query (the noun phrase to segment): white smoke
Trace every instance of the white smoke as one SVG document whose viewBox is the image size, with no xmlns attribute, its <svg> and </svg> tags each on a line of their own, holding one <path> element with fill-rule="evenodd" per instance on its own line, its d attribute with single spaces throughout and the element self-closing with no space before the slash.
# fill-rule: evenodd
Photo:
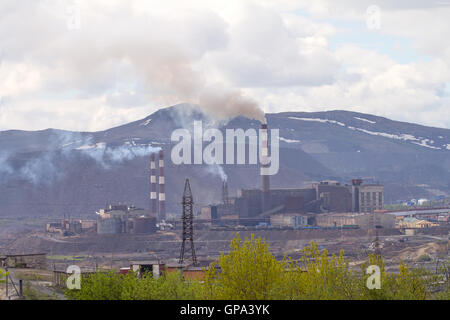
<svg viewBox="0 0 450 320">
<path fill-rule="evenodd" d="M 214 165 L 208 165 L 205 170 L 206 170 L 206 172 L 214 176 L 218 177 L 223 181 L 227 181 L 228 179 L 228 177 L 223 168 L 223 167 L 217 164 L 212 164 Z"/>
<path fill-rule="evenodd" d="M 3 152 L 1 153 L 0 154 L 0 180 L 3 175 L 11 174 L 14 171 L 8 162 L 9 155 L 4 152 Z"/>
<path fill-rule="evenodd" d="M 104 168 L 108 169 L 112 163 L 122 163 L 126 161 L 132 160 L 137 157 L 143 157 L 160 151 L 161 147 L 154 147 L 150 145 L 123 145 L 115 147 L 111 146 L 107 146 L 107 144 L 103 142 L 94 142 L 94 137 L 90 135 L 82 135 L 78 133 L 69 133 L 65 132 L 61 134 L 58 134 L 57 139 L 58 144 L 63 148 L 65 154 L 68 155 L 72 152 L 78 152 L 92 159 Z"/>
<path fill-rule="evenodd" d="M 83 149 L 81 151 L 83 154 L 88 156 L 94 160 L 103 167 L 107 169 L 111 167 L 109 166 L 114 163 L 121 163 L 132 160 L 137 157 L 142 157 L 150 155 L 150 154 L 159 152 L 162 149 L 159 147 L 153 147 L 149 145 L 141 146 L 127 146 L 123 145 L 118 147 L 108 147 L 104 144 L 96 144 L 95 148 Z"/>
<path fill-rule="evenodd" d="M 20 168 L 18 173 L 20 177 L 27 180 L 35 185 L 45 184 L 49 184 L 60 177 L 61 171 L 57 169 L 54 159 L 54 152 L 50 152 L 39 157 L 28 160 L 23 167 Z"/>
<path fill-rule="evenodd" d="M 13 168 L 10 163 L 14 155 L 4 153 L 3 151 L 0 155 L 0 182 L 4 182 L 12 178 L 19 178 L 24 179 L 34 185 L 47 185 L 62 177 L 64 173 L 59 167 L 58 163 L 68 161 L 73 158 L 76 154 L 80 154 L 93 160 L 104 169 L 110 169 L 112 164 L 118 164 L 132 160 L 137 157 L 143 157 L 160 151 L 161 147 L 154 147 L 150 145 L 124 145 L 116 147 L 112 147 L 108 146 L 104 143 L 93 143 L 93 137 L 90 135 L 85 135 L 78 133 L 59 131 L 54 131 L 48 142 L 48 149 L 40 154 L 33 156 L 17 169 Z"/>
</svg>

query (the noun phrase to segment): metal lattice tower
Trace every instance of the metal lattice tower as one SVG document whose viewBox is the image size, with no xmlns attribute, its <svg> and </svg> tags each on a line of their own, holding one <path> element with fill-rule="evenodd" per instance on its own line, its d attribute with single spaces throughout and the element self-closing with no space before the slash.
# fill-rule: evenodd
<svg viewBox="0 0 450 320">
<path fill-rule="evenodd" d="M 375 228 L 376 235 L 375 240 L 375 255 L 377 256 L 381 256 L 381 249 L 379 237 L 379 227 L 381 226 L 376 225 Z"/>
<path fill-rule="evenodd" d="M 183 240 L 181 248 L 179 263 L 182 265 L 186 259 L 187 260 L 192 259 L 192 263 L 194 266 L 197 265 L 197 260 L 194 245 L 193 219 L 193 199 L 189 181 L 189 179 L 186 179 L 185 184 L 183 198 L 182 203 L 183 211 L 182 215 L 183 229 Z M 191 250 L 191 257 L 187 257 L 185 260 L 185 253 L 189 252 Z"/>
<path fill-rule="evenodd" d="M 371 213 L 370 223 L 370 227 L 369 231 L 372 231 L 372 236 L 375 236 L 373 243 L 374 248 L 374 252 L 376 256 L 381 256 L 381 245 L 379 237 L 379 231 L 382 227 L 379 220 L 379 216 L 376 212 L 372 212 L 374 213 Z"/>
</svg>

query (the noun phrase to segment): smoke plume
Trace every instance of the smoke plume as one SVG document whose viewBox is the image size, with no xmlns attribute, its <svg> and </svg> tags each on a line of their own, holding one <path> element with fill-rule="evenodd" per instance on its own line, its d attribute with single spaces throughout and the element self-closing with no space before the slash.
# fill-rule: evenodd
<svg viewBox="0 0 450 320">
<path fill-rule="evenodd" d="M 241 115 L 264 122 L 264 113 L 253 99 L 244 95 L 241 89 L 219 82 L 198 64 L 203 56 L 225 49 L 228 45 L 229 38 L 226 21 L 212 11 L 205 15 L 201 11 L 184 12 L 174 17 L 172 10 L 168 12 L 158 12 L 153 10 L 134 16 L 132 20 L 116 18 L 113 24 L 85 24 L 77 33 L 78 42 L 75 48 L 67 48 L 69 54 L 76 52 L 76 56 L 65 61 L 67 69 L 74 73 L 72 78 L 85 84 L 87 79 L 92 80 L 102 77 L 99 81 L 111 81 L 109 85 L 121 87 L 127 79 L 139 78 L 144 84 L 138 82 L 138 90 L 146 89 L 149 100 L 160 105 L 171 105 L 185 102 L 199 105 L 204 112 L 221 119 L 226 119 Z M 107 9 L 114 11 L 119 18 L 123 16 L 121 6 Z M 79 51 L 84 47 L 89 47 L 89 51 Z M 98 18 L 94 13 L 93 21 Z"/>
<path fill-rule="evenodd" d="M 213 165 L 208 165 L 205 170 L 206 170 L 206 172 L 214 176 L 218 177 L 223 181 L 227 181 L 228 177 L 224 170 L 222 166 L 215 164 Z"/>
<path fill-rule="evenodd" d="M 148 145 L 123 145 L 115 147 L 108 146 L 104 143 L 94 143 L 92 135 L 87 135 L 74 132 L 58 131 L 54 131 L 48 142 L 48 149 L 38 154 L 33 154 L 24 164 L 17 168 L 13 168 L 10 163 L 14 160 L 14 155 L 7 154 L 3 151 L 0 155 L 0 183 L 18 177 L 27 181 L 34 185 L 48 185 L 59 179 L 64 175 L 64 171 L 60 169 L 62 163 L 72 160 L 78 155 L 94 160 L 97 165 L 104 169 L 110 169 L 113 164 L 118 164 L 132 160 L 137 157 L 144 157 L 158 152 L 161 148 Z"/>
<path fill-rule="evenodd" d="M 94 160 L 105 169 L 109 169 L 112 164 L 117 163 L 121 163 L 132 160 L 137 157 L 142 157 L 150 155 L 150 154 L 159 152 L 161 148 L 159 147 L 153 147 L 148 145 L 134 146 L 123 145 L 118 147 L 108 147 L 104 144 L 100 143 L 92 146 L 82 147 L 77 149 L 83 154 L 89 157 Z"/>
</svg>

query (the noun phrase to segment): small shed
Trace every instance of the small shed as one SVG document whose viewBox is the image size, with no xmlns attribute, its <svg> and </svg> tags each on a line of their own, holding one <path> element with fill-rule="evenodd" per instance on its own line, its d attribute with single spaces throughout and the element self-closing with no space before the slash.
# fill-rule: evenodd
<svg viewBox="0 0 450 320">
<path fill-rule="evenodd" d="M 2 263 L 5 267 L 14 268 L 23 268 L 42 269 L 46 269 L 46 253 L 38 253 L 34 254 L 25 254 L 9 255 L 5 255 L 4 261 Z"/>
<path fill-rule="evenodd" d="M 134 272 L 140 277 L 145 273 L 147 272 L 152 274 L 154 278 L 158 278 L 161 275 L 165 268 L 165 264 L 158 261 L 151 260 L 149 261 L 132 261 L 130 267 L 130 269 Z"/>
</svg>

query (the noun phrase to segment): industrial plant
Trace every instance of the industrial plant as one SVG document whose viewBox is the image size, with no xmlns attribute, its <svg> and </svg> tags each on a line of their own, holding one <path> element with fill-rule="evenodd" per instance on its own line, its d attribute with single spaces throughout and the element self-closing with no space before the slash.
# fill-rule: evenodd
<svg viewBox="0 0 450 320">
<path fill-rule="evenodd" d="M 335 254 L 344 249 L 347 256 L 354 258 L 373 252 L 384 257 L 393 266 L 399 258 L 414 262 L 424 258 L 418 254 L 426 250 L 436 256 L 441 254 L 443 246 L 430 241 L 442 240 L 442 232 L 448 233 L 449 208 L 428 208 L 397 210 L 385 210 L 384 185 L 376 183 L 365 183 L 364 178 L 352 178 L 348 184 L 333 180 L 318 181 L 306 186 L 299 181 L 300 188 L 272 188 L 269 174 L 261 174 L 260 188 L 237 188 L 236 196 L 229 196 L 228 180 L 221 180 L 221 202 L 194 208 L 195 189 L 191 189 L 189 178 L 185 177 L 183 193 L 180 197 L 181 217 L 166 219 L 164 153 L 162 149 L 157 153 L 150 153 L 148 188 L 142 192 L 147 194 L 148 208 L 141 208 L 131 204 L 122 203 L 108 204 L 96 210 L 96 219 L 76 219 L 64 216 L 60 221 L 45 223 L 45 238 L 38 233 L 31 235 L 40 253 L 23 253 L 11 252 L 0 257 L 0 266 L 11 268 L 35 269 L 47 273 L 55 288 L 63 288 L 70 274 L 66 267 L 74 264 L 83 266 L 82 276 L 87 277 L 100 270 L 115 270 L 124 275 L 133 272 L 139 277 L 149 272 L 155 279 L 178 271 L 186 280 L 204 280 L 206 268 L 218 258 L 219 254 L 229 249 L 229 242 L 239 230 L 245 238 L 254 233 L 267 239 L 277 259 L 287 255 L 294 258 L 299 258 L 299 250 L 312 241 Z M 262 123 L 261 156 L 268 156 L 270 147 L 267 137 L 268 125 Z M 417 251 L 416 256 L 411 256 L 411 246 Z M 50 248 L 50 254 L 43 249 Z M 260 169 L 265 166 L 263 160 Z"/>
<path fill-rule="evenodd" d="M 270 176 L 261 174 L 261 189 L 238 189 L 237 197 L 228 197 L 228 183 L 224 181 L 222 187 L 222 203 L 209 205 L 202 208 L 200 218 L 202 220 L 210 221 L 214 224 L 232 224 L 246 226 L 269 225 L 276 221 L 285 220 L 294 221 L 293 226 L 303 227 L 317 225 L 317 214 L 328 213 L 360 213 L 369 214 L 379 210 L 383 210 L 384 198 L 384 186 L 380 184 L 363 184 L 363 179 L 352 179 L 350 183 L 343 185 L 336 181 L 322 181 L 303 188 L 270 188 Z M 262 154 L 267 155 L 269 150 L 268 139 L 262 141 L 263 148 Z M 263 124 L 261 128 L 267 138 L 267 123 Z"/>
<path fill-rule="evenodd" d="M 123 205 L 109 205 L 108 208 L 100 209 L 97 213 L 98 217 L 97 226 L 97 234 L 114 234 L 125 233 L 144 234 L 155 233 L 159 221 L 163 227 L 165 224 L 165 196 L 164 187 L 165 183 L 164 176 L 164 155 L 162 149 L 158 155 L 159 159 L 158 163 L 159 171 L 158 169 L 159 176 L 156 175 L 156 158 L 154 152 L 150 156 L 150 201 L 149 210 L 140 209 L 133 206 Z M 159 182 L 158 191 L 156 185 L 157 177 Z"/>
</svg>

